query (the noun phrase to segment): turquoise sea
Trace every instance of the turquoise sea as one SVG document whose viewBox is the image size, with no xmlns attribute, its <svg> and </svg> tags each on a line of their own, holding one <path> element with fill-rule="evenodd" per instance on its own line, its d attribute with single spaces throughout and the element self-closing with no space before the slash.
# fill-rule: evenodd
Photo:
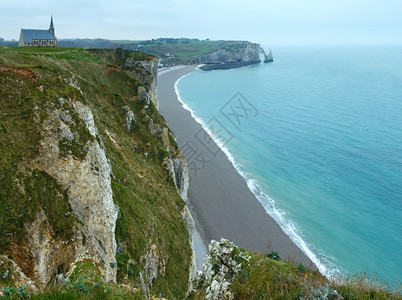
<svg viewBox="0 0 402 300">
<path fill-rule="evenodd" d="M 217 120 L 231 133 L 232 139 L 220 140 L 225 151 L 265 208 L 291 237 L 319 266 L 326 275 L 366 273 L 395 286 L 402 277 L 402 46 L 329 46 L 325 47 L 273 47 L 274 63 L 256 65 L 239 69 L 207 72 L 197 71 L 181 78 L 176 85 L 180 98 L 197 119 L 207 127 L 210 119 Z M 219 132 L 215 132 L 215 138 L 219 139 Z"/>
</svg>

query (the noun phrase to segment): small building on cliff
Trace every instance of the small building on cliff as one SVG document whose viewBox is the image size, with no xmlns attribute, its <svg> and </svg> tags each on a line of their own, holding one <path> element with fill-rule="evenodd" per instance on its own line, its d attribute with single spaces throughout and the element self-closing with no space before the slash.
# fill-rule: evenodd
<svg viewBox="0 0 402 300">
<path fill-rule="evenodd" d="M 53 18 L 51 18 L 50 26 L 48 30 L 31 29 L 21 29 L 20 35 L 19 42 L 18 46 L 23 47 L 57 47 L 57 40 L 55 36 L 55 31 L 53 23 Z"/>
</svg>

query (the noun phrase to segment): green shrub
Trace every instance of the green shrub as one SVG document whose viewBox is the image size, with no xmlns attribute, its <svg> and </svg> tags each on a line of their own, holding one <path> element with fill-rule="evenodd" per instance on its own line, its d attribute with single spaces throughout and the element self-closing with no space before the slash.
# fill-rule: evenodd
<svg viewBox="0 0 402 300">
<path fill-rule="evenodd" d="M 25 285 L 23 285 L 17 288 L 11 287 L 6 287 L 2 288 L 3 294 L 3 299 L 30 299 L 32 295 L 27 290 Z"/>
<path fill-rule="evenodd" d="M 267 254 L 267 257 L 277 261 L 281 259 L 280 258 L 279 254 L 275 251 L 271 251 L 271 252 Z"/>
<path fill-rule="evenodd" d="M 298 272 L 302 275 L 305 274 L 307 269 L 304 265 L 300 264 L 296 267 L 296 268 Z"/>
</svg>

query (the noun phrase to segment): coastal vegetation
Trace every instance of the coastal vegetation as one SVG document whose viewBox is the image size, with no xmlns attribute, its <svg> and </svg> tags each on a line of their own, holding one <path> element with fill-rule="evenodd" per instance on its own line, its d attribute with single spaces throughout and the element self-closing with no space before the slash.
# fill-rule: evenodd
<svg viewBox="0 0 402 300">
<path fill-rule="evenodd" d="M 385 283 L 374 280 L 364 274 L 357 275 L 348 280 L 329 280 L 318 272 L 311 270 L 300 264 L 292 264 L 282 260 L 276 260 L 271 258 L 267 255 L 252 253 L 250 261 L 242 269 L 240 274 L 232 284 L 232 288 L 237 299 L 341 299 L 401 299 L 400 293 L 396 292 L 391 292 L 390 287 Z"/>
<path fill-rule="evenodd" d="M 111 187 L 113 192 L 113 201 L 120 208 L 115 231 L 117 246 L 117 279 L 120 284 L 127 284 L 133 288 L 141 286 L 140 274 L 145 275 L 148 256 L 156 260 L 155 266 L 156 274 L 147 293 L 182 299 L 186 295 L 191 251 L 187 233 L 181 212 L 185 204 L 178 194 L 166 166 L 166 156 L 175 157 L 178 151 L 174 139 L 170 139 L 168 152 L 160 134 L 150 133 L 150 121 L 156 129 L 168 128 L 152 102 L 148 104 L 138 99 L 138 88 L 149 83 L 136 80 L 129 73 L 133 68 L 121 68 L 127 58 L 146 64 L 154 59 L 151 55 L 133 51 L 97 50 L 85 50 L 81 48 L 32 48 L 0 47 L 0 235 L 0 256 L 0 289 L 13 286 L 13 270 L 9 266 L 8 259 L 14 260 L 29 277 L 36 273 L 29 243 L 29 226 L 41 210 L 46 214 L 52 239 L 76 239 L 77 227 L 82 225 L 70 204 L 71 197 L 69 189 L 59 183 L 48 171 L 39 169 L 36 161 L 43 150 L 42 140 L 49 131 L 45 131 L 50 116 L 57 112 L 68 126 L 73 138 L 63 138 L 58 142 L 60 159 L 85 160 L 88 147 L 95 142 L 102 144 L 112 169 Z M 91 108 L 98 134 L 93 138 L 73 104 L 78 101 Z M 135 116 L 128 133 L 126 121 L 127 109 Z M 94 288 L 87 291 L 97 292 L 98 279 L 93 279 Z M 72 290 L 77 287 L 74 277 L 70 275 Z M 63 275 L 69 267 L 65 266 L 56 272 Z M 51 279 L 45 288 L 52 288 L 55 279 Z M 99 172 L 94 165 L 93 173 Z M 81 180 L 78 173 L 75 180 Z M 74 85 L 69 82 L 74 77 Z M 168 129 L 165 134 L 171 135 Z"/>
<path fill-rule="evenodd" d="M 183 38 L 157 38 L 159 39 L 145 40 L 118 40 L 96 39 L 59 39 L 59 46 L 64 47 L 100 48 L 111 49 L 121 48 L 127 50 L 138 50 L 155 56 L 165 58 L 163 57 L 175 56 L 181 58 L 185 58 L 191 56 L 204 54 L 212 52 L 222 45 L 229 45 L 237 42 L 223 41 L 212 41 L 208 39 L 204 40 Z M 16 46 L 18 42 L 6 41 L 2 40 L 0 44 L 11 46 Z"/>
<path fill-rule="evenodd" d="M 393 292 L 385 285 L 360 276 L 342 282 L 329 280 L 319 273 L 299 264 L 293 264 L 281 259 L 276 251 L 260 254 L 240 249 L 228 241 L 214 242 L 201 274 L 193 281 L 194 291 L 189 291 L 190 262 L 192 254 L 183 214 L 185 203 L 180 197 L 167 167 L 167 160 L 180 155 L 173 133 L 169 130 L 151 97 L 152 70 L 142 68 L 153 64 L 155 57 L 138 51 L 71 48 L 32 48 L 0 47 L 0 293 L 4 299 L 145 299 L 161 297 L 172 299 L 204 299 L 212 291 L 213 279 L 236 299 L 402 299 L 399 290 Z M 43 250 L 31 242 L 32 237 L 39 236 L 42 242 L 48 235 L 53 242 L 68 253 L 73 252 L 72 248 L 62 248 L 72 244 L 79 247 L 88 243 L 89 233 L 72 204 L 71 188 L 64 185 L 55 177 L 60 171 L 43 168 L 51 161 L 74 162 L 78 165 L 89 164 L 88 156 L 93 155 L 93 145 L 100 145 L 111 168 L 111 186 L 114 204 L 118 206 L 118 215 L 114 232 L 116 243 L 115 260 L 109 263 L 116 274 L 116 281 L 106 281 L 102 264 L 90 255 L 73 260 L 62 256 L 60 263 L 54 266 L 41 288 L 35 290 L 28 286 L 28 276 L 38 285 L 42 283 L 34 255 Z M 66 135 L 53 144 L 58 151 L 56 156 L 45 152 L 47 145 L 42 141 L 54 138 L 63 131 Z M 183 46 L 178 55 L 186 56 L 185 46 L 199 47 L 198 52 L 208 51 L 197 41 L 180 40 L 176 43 Z M 94 164 L 84 176 L 101 173 L 101 166 Z M 83 118 L 80 107 L 87 107 L 92 113 Z M 141 98 L 139 91 L 146 87 L 149 98 Z M 74 181 L 84 180 L 83 174 L 72 174 Z M 159 46 L 175 45 L 174 40 L 165 40 Z M 103 252 L 105 245 L 99 240 L 95 245 Z M 35 227 L 39 216 L 45 216 L 46 220 Z M 93 121 L 95 126 L 87 126 Z"/>
<path fill-rule="evenodd" d="M 161 63 L 168 66 L 180 64 L 185 64 L 189 58 L 209 54 L 221 50 L 232 52 L 242 52 L 241 46 L 248 42 L 242 41 L 208 40 L 210 39 L 201 40 L 185 38 L 160 38 L 148 40 L 118 40 L 96 39 L 58 39 L 59 46 L 73 48 L 75 47 L 93 49 L 116 49 L 118 48 L 126 50 L 143 52 L 159 58 Z M 7 41 L 0 41 L 0 45 L 17 46 L 17 42 Z M 242 66 L 242 63 L 238 66 L 234 65 L 225 68 L 232 68 Z"/>
<path fill-rule="evenodd" d="M 209 252 L 199 275 L 195 281 L 195 289 L 189 294 L 189 299 L 281 299 L 320 300 L 329 299 L 334 300 L 347 299 L 351 300 L 364 299 L 402 299 L 399 289 L 392 292 L 388 284 L 373 280 L 364 274 L 348 279 L 329 279 L 322 275 L 319 271 L 310 269 L 300 264 L 296 264 L 280 259 L 276 252 L 272 251 L 267 254 L 255 253 L 239 248 L 228 240 L 222 239 L 218 241 L 212 241 L 209 247 Z"/>
</svg>

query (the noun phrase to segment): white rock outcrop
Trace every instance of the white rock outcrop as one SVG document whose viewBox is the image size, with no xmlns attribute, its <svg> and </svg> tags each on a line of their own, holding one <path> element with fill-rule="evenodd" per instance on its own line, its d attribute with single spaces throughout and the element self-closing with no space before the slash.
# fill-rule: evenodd
<svg viewBox="0 0 402 300">
<path fill-rule="evenodd" d="M 78 83 L 78 81 L 74 75 L 73 73 L 71 78 L 65 78 L 64 81 L 72 87 L 76 89 L 76 90 L 80 92 L 80 94 L 84 94 L 83 93 Z"/>
<path fill-rule="evenodd" d="M 206 299 L 216 300 L 217 299 L 233 299 L 234 297 L 233 293 L 230 288 L 230 285 L 242 268 L 242 264 L 249 261 L 250 257 L 241 251 L 231 242 L 222 238 L 220 242 L 212 240 L 209 246 L 208 256 L 204 260 L 202 269 L 198 274 L 194 286 L 197 286 L 206 291 Z M 198 286 L 202 283 L 202 287 Z"/>
<path fill-rule="evenodd" d="M 264 55 L 264 61 L 266 60 L 267 56 L 264 51 L 259 44 L 248 42 L 239 42 L 236 44 L 224 46 L 222 48 L 210 53 L 189 57 L 186 62 L 188 64 L 220 63 L 237 62 L 243 62 L 256 63 L 260 62 L 260 54 Z"/>
<path fill-rule="evenodd" d="M 19 287 L 20 286 L 24 285 L 30 290 L 34 292 L 38 292 L 38 289 L 35 282 L 30 278 L 26 276 L 26 275 L 16 263 L 5 255 L 0 255 L 0 269 L 5 270 L 4 272 L 0 273 L 0 278 L 4 280 L 9 279 L 7 278 L 12 278 L 14 285 Z M 2 295 L 2 290 L 0 288 L 0 299 Z"/>
<path fill-rule="evenodd" d="M 127 130 L 127 132 L 131 132 L 131 127 L 134 121 L 135 123 L 136 119 L 135 121 L 135 116 L 134 114 L 128 105 L 126 105 L 122 107 L 125 111 L 126 109 L 126 121 L 125 126 Z"/>
<path fill-rule="evenodd" d="M 186 161 L 184 157 L 180 156 L 180 157 L 174 159 L 168 158 L 168 168 L 171 176 L 174 182 L 176 188 L 181 198 L 187 203 L 187 197 L 189 185 L 189 175 L 188 166 Z M 193 288 L 193 282 L 197 275 L 197 265 L 195 243 L 195 236 L 196 232 L 195 223 L 190 211 L 189 210 L 187 205 L 185 205 L 181 213 L 182 217 L 185 222 L 186 228 L 189 236 L 189 240 L 192 252 L 191 260 L 189 270 L 189 285 L 188 289 L 190 292 Z"/>
<path fill-rule="evenodd" d="M 56 179 L 63 189 L 67 190 L 73 215 L 77 217 L 80 222 L 73 241 L 60 244 L 44 240 L 40 241 L 33 237 L 40 233 L 39 224 L 44 222 L 43 215 L 38 215 L 38 220 L 33 223 L 30 230 L 32 236 L 30 240 L 32 252 L 36 253 L 35 260 L 35 273 L 39 274 L 35 281 L 40 281 L 40 285 L 45 284 L 49 279 L 56 266 L 51 262 L 52 257 L 47 254 L 63 250 L 71 252 L 68 260 L 59 263 L 73 263 L 89 257 L 96 262 L 102 272 L 105 280 L 115 282 L 116 278 L 116 261 L 115 256 L 116 248 L 115 231 L 118 209 L 113 201 L 113 194 L 111 186 L 111 168 L 104 151 L 100 146 L 97 140 L 89 141 L 84 146 L 87 152 L 85 158 L 81 160 L 71 155 L 64 157 L 60 156 L 59 141 L 63 138 L 71 139 L 77 135 L 60 117 L 61 111 L 56 109 L 49 113 L 49 117 L 44 122 L 39 157 L 33 161 L 32 167 L 45 171 Z M 76 101 L 73 105 L 79 116 L 85 123 L 88 130 L 96 138 L 97 132 L 92 113 L 88 106 Z"/>
<path fill-rule="evenodd" d="M 85 105 L 79 101 L 74 101 L 76 102 L 72 102 L 72 104 L 79 114 L 85 123 L 86 126 L 91 135 L 95 137 L 98 135 L 98 132 L 94 122 L 94 118 L 91 110 L 89 106 Z"/>
<path fill-rule="evenodd" d="M 157 95 L 157 77 L 158 63 L 158 59 L 154 58 L 147 60 L 141 61 L 137 61 L 132 58 L 127 58 L 127 59 L 123 67 L 125 69 L 132 70 L 130 72 L 133 78 L 142 83 L 145 90 L 147 96 L 145 101 L 151 101 L 157 109 L 159 106 Z M 144 92 L 141 90 L 139 90 L 139 95 Z M 149 104 L 149 102 L 146 103 Z"/>
<path fill-rule="evenodd" d="M 187 196 L 189 185 L 189 174 L 188 167 L 186 161 L 184 157 L 180 156 L 181 157 L 175 158 L 173 159 L 169 158 L 168 163 L 168 168 L 170 172 L 172 178 L 174 182 L 176 188 L 179 194 L 184 201 L 187 201 Z"/>
</svg>

